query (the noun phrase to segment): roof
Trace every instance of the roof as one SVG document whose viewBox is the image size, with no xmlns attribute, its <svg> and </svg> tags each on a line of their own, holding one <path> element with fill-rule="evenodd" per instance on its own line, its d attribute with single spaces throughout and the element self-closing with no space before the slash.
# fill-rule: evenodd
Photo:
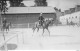
<svg viewBox="0 0 80 51">
<path fill-rule="evenodd" d="M 54 13 L 55 11 L 53 7 L 11 7 L 7 10 L 9 11 L 5 13 L 8 14 L 14 14 L 27 13 L 42 13 L 40 12 L 45 13 Z"/>
</svg>

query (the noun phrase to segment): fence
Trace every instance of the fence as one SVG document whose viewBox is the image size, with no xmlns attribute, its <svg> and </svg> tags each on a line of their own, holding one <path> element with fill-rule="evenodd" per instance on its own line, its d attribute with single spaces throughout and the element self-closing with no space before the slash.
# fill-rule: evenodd
<svg viewBox="0 0 80 51">
<path fill-rule="evenodd" d="M 11 28 L 31 28 L 35 26 L 35 23 L 24 23 L 20 24 L 12 24 Z M 53 24 L 53 23 L 51 24 L 52 26 Z M 0 27 L 2 26 L 1 24 Z M 55 24 L 56 23 L 54 23 L 54 24 Z"/>
<path fill-rule="evenodd" d="M 25 23 L 27 24 L 23 23 L 25 24 L 12 24 L 12 28 L 31 28 L 36 25 L 33 23 Z"/>
<path fill-rule="evenodd" d="M 11 28 L 31 28 L 36 25 L 34 24 L 36 23 L 25 23 L 23 24 L 12 24 Z M 3 25 L 0 25 L 0 29 L 2 26 Z"/>
<path fill-rule="evenodd" d="M 0 50 L 3 51 L 1 50 L 8 51 L 8 49 L 7 42 L 8 44 L 10 40 L 11 41 L 13 38 L 17 37 L 17 44 L 18 42 L 18 34 L 15 34 L 9 37 L 9 38 L 4 41 L 3 40 L 0 44 Z M 13 41 L 13 43 L 14 43 L 14 42 Z"/>
<path fill-rule="evenodd" d="M 12 24 L 11 28 L 31 28 L 35 26 L 35 23 L 23 23 L 19 24 Z M 57 25 L 55 24 L 60 25 L 64 25 L 61 23 L 59 24 L 55 22 L 55 23 L 50 24 L 53 25 Z M 1 27 L 3 25 L 0 25 L 0 29 Z M 64 22 L 63 22 L 63 23 L 67 24 Z"/>
</svg>

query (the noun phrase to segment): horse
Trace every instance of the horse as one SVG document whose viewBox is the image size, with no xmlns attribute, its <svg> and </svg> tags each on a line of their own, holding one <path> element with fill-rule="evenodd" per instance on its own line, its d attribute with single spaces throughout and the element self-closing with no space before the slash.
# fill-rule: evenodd
<svg viewBox="0 0 80 51">
<path fill-rule="evenodd" d="M 42 26 L 38 23 L 40 22 L 35 22 L 35 25 L 32 29 L 34 34 L 35 29 L 37 28 L 37 32 L 40 30 L 38 29 Z"/>
<path fill-rule="evenodd" d="M 42 36 L 44 33 L 45 28 L 49 33 L 49 37 L 50 36 L 50 32 L 48 28 L 50 24 L 54 21 L 52 18 L 51 20 L 46 20 L 43 24 L 42 26 L 43 30 Z"/>
<path fill-rule="evenodd" d="M 1 30 L 2 31 L 6 30 L 6 32 L 9 31 L 10 25 L 11 27 L 11 22 L 9 23 L 5 23 L 7 24 L 2 25 Z"/>
<path fill-rule="evenodd" d="M 39 31 L 39 28 L 42 28 L 43 30 L 42 36 L 44 33 L 45 28 L 49 33 L 49 37 L 50 36 L 50 32 L 48 28 L 50 24 L 55 20 L 52 19 L 50 20 L 45 20 L 42 24 L 41 26 L 39 23 L 40 22 L 36 22 L 34 27 L 32 28 L 33 30 L 33 34 L 36 28 L 38 29 L 37 32 Z"/>
<path fill-rule="evenodd" d="M 39 29 L 40 27 L 41 29 L 43 22 L 37 21 L 36 23 L 35 21 L 35 26 L 33 26 L 32 31 L 33 29 L 33 34 L 36 28 L 38 33 Z M 49 19 L 44 19 L 44 21 L 47 21 Z"/>
</svg>

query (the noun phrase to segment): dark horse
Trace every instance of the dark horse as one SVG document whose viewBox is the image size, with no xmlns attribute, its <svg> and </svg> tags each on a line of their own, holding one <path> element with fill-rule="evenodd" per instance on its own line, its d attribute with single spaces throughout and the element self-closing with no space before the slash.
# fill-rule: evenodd
<svg viewBox="0 0 80 51">
<path fill-rule="evenodd" d="M 49 37 L 50 36 L 50 32 L 48 28 L 51 23 L 53 23 L 54 20 L 52 18 L 51 20 L 47 20 L 42 23 L 42 25 L 39 24 L 39 22 L 36 22 L 34 27 L 31 29 L 33 29 L 33 33 L 37 27 L 38 31 L 37 29 L 37 32 L 40 30 L 38 29 L 42 27 L 43 31 L 42 36 L 44 33 L 45 28 L 49 33 Z"/>
<path fill-rule="evenodd" d="M 7 30 L 5 31 L 9 31 L 10 25 L 11 27 L 11 22 L 9 23 L 7 23 L 3 25 L 2 24 L 1 31 Z"/>
</svg>

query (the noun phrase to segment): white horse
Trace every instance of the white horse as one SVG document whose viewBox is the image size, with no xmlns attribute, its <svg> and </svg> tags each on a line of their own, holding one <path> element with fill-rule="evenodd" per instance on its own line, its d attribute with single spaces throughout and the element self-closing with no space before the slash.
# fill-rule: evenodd
<svg viewBox="0 0 80 51">
<path fill-rule="evenodd" d="M 41 26 L 39 23 L 40 22 L 35 22 L 35 26 L 31 29 L 33 29 L 33 34 L 35 30 L 37 27 L 37 33 L 39 30 L 39 28 L 42 28 L 43 30 L 42 36 L 44 33 L 45 28 L 47 30 L 48 30 L 50 36 L 50 32 L 48 28 L 50 24 L 55 20 L 52 19 L 50 20 L 45 20 Z"/>
</svg>

